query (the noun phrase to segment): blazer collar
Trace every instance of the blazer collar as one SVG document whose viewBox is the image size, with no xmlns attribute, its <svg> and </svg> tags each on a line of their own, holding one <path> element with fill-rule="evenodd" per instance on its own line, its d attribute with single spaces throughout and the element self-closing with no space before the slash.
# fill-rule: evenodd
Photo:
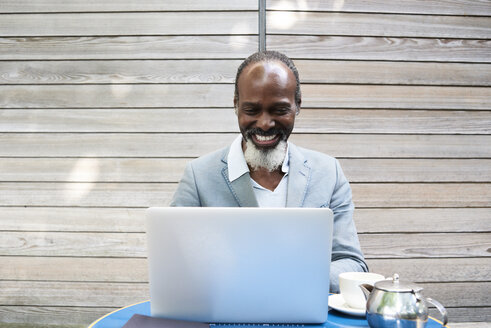
<svg viewBox="0 0 491 328">
<path fill-rule="evenodd" d="M 230 147 L 227 147 L 224 151 L 222 158 L 222 162 L 224 163 L 224 167 L 222 169 L 222 175 L 239 205 L 241 207 L 258 207 L 258 205 L 252 186 L 249 173 L 245 173 L 238 178 L 231 182 L 229 179 L 227 160 L 228 153 Z"/>
<path fill-rule="evenodd" d="M 289 143 L 289 173 L 288 180 L 286 207 L 302 207 L 306 196 L 307 190 L 311 175 L 311 169 L 307 161 L 303 155 L 294 144 Z M 224 165 L 222 169 L 222 175 L 239 205 L 242 207 L 259 207 L 253 191 L 249 173 L 245 173 L 240 177 L 232 182 L 229 180 L 227 160 L 229 150 L 228 146 L 224 151 L 222 157 L 222 161 Z"/>
<path fill-rule="evenodd" d="M 306 196 L 307 190 L 311 175 L 311 169 L 307 161 L 303 155 L 300 151 L 295 145 L 290 143 L 289 145 L 290 147 L 290 165 L 288 181 L 286 207 L 302 207 Z"/>
</svg>

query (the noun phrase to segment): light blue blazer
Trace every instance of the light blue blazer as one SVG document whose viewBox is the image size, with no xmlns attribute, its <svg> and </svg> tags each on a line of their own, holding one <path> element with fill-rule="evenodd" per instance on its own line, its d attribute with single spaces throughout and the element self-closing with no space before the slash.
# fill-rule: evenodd
<svg viewBox="0 0 491 328">
<path fill-rule="evenodd" d="M 338 279 L 338 273 L 352 271 L 368 271 L 360 246 L 355 226 L 352 217 L 354 208 L 350 186 L 342 171 L 338 161 L 333 157 L 314 151 L 302 148 L 289 143 L 289 168 L 286 207 L 309 207 L 313 208 L 324 207 L 330 208 L 334 214 L 334 229 L 330 283 L 331 292 L 339 292 Z M 254 207 L 258 206 L 252 187 L 249 173 L 245 174 L 232 182 L 228 179 L 228 170 L 227 159 L 229 146 L 196 159 L 187 164 L 185 171 L 172 200 L 171 206 L 231 207 Z"/>
</svg>

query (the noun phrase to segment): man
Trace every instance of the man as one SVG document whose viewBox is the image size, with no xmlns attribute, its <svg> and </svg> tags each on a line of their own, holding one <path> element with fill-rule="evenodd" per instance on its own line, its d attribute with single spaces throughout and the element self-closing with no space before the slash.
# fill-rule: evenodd
<svg viewBox="0 0 491 328">
<path fill-rule="evenodd" d="M 283 54 L 272 51 L 254 53 L 244 61 L 238 69 L 235 84 L 234 105 L 241 133 L 230 146 L 194 160 L 188 164 L 170 206 L 190 206 L 219 207 L 223 206 L 264 207 L 330 207 L 334 213 L 334 230 L 330 284 L 330 291 L 339 292 L 338 273 L 350 271 L 367 271 L 352 218 L 354 206 L 351 197 L 351 189 L 337 160 L 327 155 L 295 146 L 287 141 L 293 129 L 295 118 L 299 113 L 301 102 L 300 82 L 297 70 L 293 62 Z"/>
</svg>

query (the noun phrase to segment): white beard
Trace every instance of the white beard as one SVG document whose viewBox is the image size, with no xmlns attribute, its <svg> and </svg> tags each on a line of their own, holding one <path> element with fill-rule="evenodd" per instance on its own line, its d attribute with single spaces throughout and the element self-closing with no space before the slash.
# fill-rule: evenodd
<svg viewBox="0 0 491 328">
<path fill-rule="evenodd" d="M 256 170 L 259 168 L 264 168 L 271 172 L 273 171 L 282 165 L 285 158 L 286 151 L 287 147 L 287 141 L 282 140 L 273 148 L 264 150 L 257 148 L 255 144 L 248 137 L 246 140 L 246 148 L 244 152 L 244 156 L 247 163 L 251 168 L 252 170 Z"/>
</svg>

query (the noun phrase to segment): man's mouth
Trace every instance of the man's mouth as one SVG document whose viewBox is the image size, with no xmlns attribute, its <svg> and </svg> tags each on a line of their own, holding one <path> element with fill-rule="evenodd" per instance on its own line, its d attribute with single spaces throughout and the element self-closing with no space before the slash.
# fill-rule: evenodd
<svg viewBox="0 0 491 328">
<path fill-rule="evenodd" d="M 252 139 L 254 143 L 258 146 L 263 147 L 270 147 L 276 145 L 279 141 L 281 136 L 280 134 L 266 135 L 268 136 L 256 134 L 252 134 Z"/>
</svg>

